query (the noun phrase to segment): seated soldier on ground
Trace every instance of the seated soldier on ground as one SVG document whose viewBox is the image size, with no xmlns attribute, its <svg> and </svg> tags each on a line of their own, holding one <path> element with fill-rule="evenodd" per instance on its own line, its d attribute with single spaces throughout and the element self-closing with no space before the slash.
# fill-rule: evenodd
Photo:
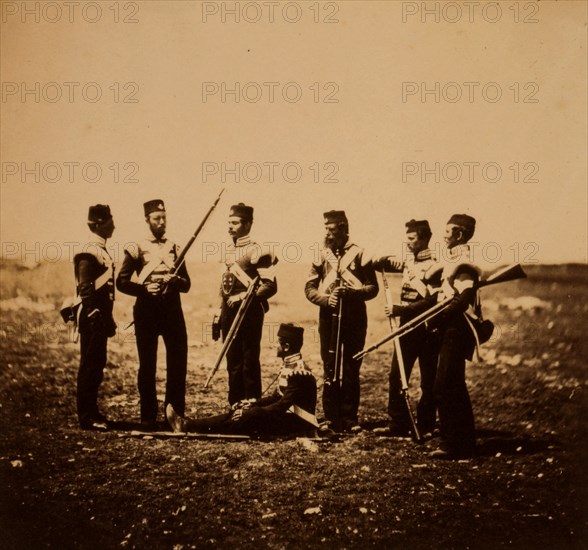
<svg viewBox="0 0 588 550">
<path fill-rule="evenodd" d="M 234 404 L 227 414 L 198 419 L 192 419 L 179 416 L 170 404 L 166 408 L 167 419 L 174 432 L 186 432 L 228 434 L 261 436 L 276 435 L 310 435 L 318 425 L 315 415 L 317 396 L 316 381 L 312 373 L 302 359 L 300 351 L 303 343 L 303 328 L 289 323 L 280 325 L 278 332 L 278 346 L 277 355 L 282 358 L 283 362 L 279 376 L 278 388 L 274 395 L 258 400 L 242 400 Z"/>
</svg>

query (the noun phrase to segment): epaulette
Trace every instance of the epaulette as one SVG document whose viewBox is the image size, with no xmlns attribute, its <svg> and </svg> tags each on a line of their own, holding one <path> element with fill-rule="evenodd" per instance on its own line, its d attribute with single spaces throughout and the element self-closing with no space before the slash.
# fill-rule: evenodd
<svg viewBox="0 0 588 550">
<path fill-rule="evenodd" d="M 132 243 L 126 243 L 124 247 L 124 252 L 126 252 L 132 259 L 137 260 L 139 259 L 140 255 L 140 247 L 139 243 L 135 242 L 130 242 Z"/>
</svg>

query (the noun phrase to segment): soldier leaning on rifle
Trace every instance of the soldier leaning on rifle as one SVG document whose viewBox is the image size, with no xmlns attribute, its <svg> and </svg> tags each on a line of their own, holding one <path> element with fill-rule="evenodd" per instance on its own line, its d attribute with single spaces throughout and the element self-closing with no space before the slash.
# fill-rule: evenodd
<svg viewBox="0 0 588 550">
<path fill-rule="evenodd" d="M 438 330 L 440 339 L 439 358 L 434 390 L 438 404 L 441 434 L 441 443 L 439 449 L 430 453 L 433 458 L 450 459 L 468 458 L 475 455 L 475 436 L 474 417 L 465 379 L 465 359 L 471 359 L 477 341 L 471 324 L 464 313 L 475 305 L 477 298 L 476 286 L 479 280 L 479 269 L 470 263 L 470 249 L 467 243 L 473 236 L 476 222 L 473 217 L 463 214 L 454 214 L 449 220 L 446 227 L 445 237 L 450 257 L 441 272 L 441 284 L 438 295 L 438 302 L 454 297 L 449 306 L 441 313 L 428 322 L 429 328 Z M 440 272 L 438 267 L 426 275 L 431 279 Z"/>
<path fill-rule="evenodd" d="M 323 408 L 328 427 L 336 431 L 359 431 L 358 412 L 360 397 L 359 373 L 362 360 L 353 360 L 353 355 L 361 350 L 365 342 L 367 327 L 367 317 L 365 301 L 372 299 L 378 294 L 378 284 L 371 261 L 364 258 L 364 250 L 349 240 L 349 227 L 345 212 L 341 211 L 324 212 L 325 232 L 324 248 L 320 252 L 320 257 L 313 264 L 305 286 L 306 299 L 319 306 L 319 328 L 321 355 L 324 367 Z M 342 346 L 342 364 L 340 380 L 334 381 L 329 350 L 333 344 L 332 340 L 334 319 L 332 314 L 338 311 L 339 300 L 342 300 L 342 313 L 340 339 Z"/>
<path fill-rule="evenodd" d="M 435 304 L 436 297 L 432 297 L 424 280 L 425 273 L 437 262 L 428 246 L 432 233 L 427 220 L 417 221 L 413 219 L 405 224 L 408 253 L 406 261 L 399 261 L 391 257 L 380 258 L 374 262 L 374 269 L 402 273 L 401 305 L 386 306 L 386 312 L 388 316 L 400 317 L 401 326 Z M 417 423 L 420 434 L 433 433 L 436 417 L 436 406 L 433 390 L 435 379 L 438 345 L 436 337 L 422 325 L 399 339 L 407 379 L 408 381 L 415 361 L 419 360 L 421 396 L 417 408 Z M 386 435 L 406 437 L 410 432 L 410 420 L 402 394 L 402 387 L 399 369 L 398 356 L 394 352 L 389 378 L 389 391 L 388 412 L 390 419 L 389 428 L 374 430 Z"/>
<path fill-rule="evenodd" d="M 114 296 L 114 263 L 106 248 L 106 240 L 112 236 L 114 229 L 114 222 L 108 205 L 98 204 L 89 208 L 88 225 L 91 233 L 83 252 L 74 256 L 74 267 L 77 284 L 77 290 L 82 302 L 79 320 L 80 348 L 80 364 L 77 381 L 77 412 L 81 429 L 106 430 L 108 426 L 106 418 L 99 411 L 97 403 L 98 390 L 103 378 L 103 371 L 106 363 L 107 345 L 107 338 L 116 335 L 116 326 L 112 316 Z"/>
<path fill-rule="evenodd" d="M 252 241 L 250 234 L 253 221 L 253 208 L 240 203 L 231 207 L 228 220 L 228 232 L 233 242 L 227 246 L 225 260 L 226 269 L 221 278 L 221 308 L 220 321 L 223 337 L 226 338 L 248 288 L 256 277 L 260 276 L 261 282 L 232 344 L 226 353 L 229 387 L 228 398 L 230 406 L 245 399 L 258 400 L 261 396 L 260 344 L 265 313 L 269 310 L 268 299 L 277 293 L 277 287 L 274 266 L 278 261 L 271 252 L 263 249 L 261 245 Z M 258 265 L 263 257 L 263 262 L 264 268 Z"/>
<path fill-rule="evenodd" d="M 280 325 L 278 332 L 278 347 L 277 354 L 283 361 L 279 376 L 278 389 L 275 394 L 255 402 L 247 399 L 234 403 L 228 414 L 199 419 L 181 418 L 170 404 L 166 410 L 168 421 L 175 432 L 188 432 L 251 435 L 289 435 L 313 432 L 318 425 L 315 416 L 317 396 L 316 381 L 312 373 L 302 359 L 301 352 L 304 328 L 289 323 Z"/>
<path fill-rule="evenodd" d="M 174 276 L 169 273 L 180 251 L 178 247 L 166 237 L 166 213 L 163 200 L 152 200 L 144 203 L 144 212 L 149 231 L 144 239 L 126 246 L 123 264 L 116 281 L 117 287 L 121 292 L 137 297 L 133 311 L 133 315 L 139 360 L 138 386 L 141 404 L 141 423 L 148 429 L 156 429 L 158 407 L 156 388 L 156 369 L 158 337 L 162 336 L 166 347 L 167 365 L 165 404 L 171 403 L 180 414 L 184 413 L 187 360 L 187 334 L 179 292 L 188 292 L 191 283 L 184 263 Z M 136 272 L 137 282 L 131 279 Z"/>
</svg>

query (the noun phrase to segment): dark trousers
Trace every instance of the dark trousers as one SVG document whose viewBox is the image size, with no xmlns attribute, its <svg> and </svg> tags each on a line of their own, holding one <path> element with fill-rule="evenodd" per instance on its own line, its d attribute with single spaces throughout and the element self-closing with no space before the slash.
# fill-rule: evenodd
<svg viewBox="0 0 588 550">
<path fill-rule="evenodd" d="M 285 436 L 300 433 L 306 433 L 314 428 L 293 413 L 269 411 L 263 407 L 254 406 L 244 411 L 239 419 L 235 420 L 231 419 L 231 413 L 199 419 L 187 419 L 186 428 L 188 432 L 245 435 Z"/>
<path fill-rule="evenodd" d="M 186 327 L 179 297 L 171 295 L 168 300 L 164 297 L 159 297 L 137 300 L 134 309 L 135 331 L 139 360 L 138 385 L 141 404 L 141 421 L 154 422 L 157 418 L 158 407 L 156 387 L 156 376 L 158 337 L 162 336 L 166 349 L 166 386 L 164 408 L 169 402 L 179 415 L 183 415 L 185 410 L 185 398 L 187 363 L 187 336 Z"/>
<path fill-rule="evenodd" d="M 103 379 L 103 372 L 106 364 L 107 350 L 107 337 L 106 332 L 101 326 L 94 329 L 88 328 L 80 333 L 80 348 L 81 352 L 80 363 L 77 380 L 77 411 L 80 424 L 96 419 L 99 414 L 97 402 L 99 387 Z"/>
<path fill-rule="evenodd" d="M 332 422 L 336 429 L 349 427 L 358 424 L 358 411 L 360 399 L 360 381 L 359 377 L 362 360 L 354 360 L 352 356 L 362 350 L 365 343 L 367 324 L 366 310 L 354 312 L 344 313 L 343 320 L 341 324 L 341 357 L 342 362 L 340 383 L 334 382 L 329 363 L 329 350 L 331 343 L 331 328 L 334 321 L 331 315 L 321 315 L 319 319 L 319 331 L 321 347 L 321 354 L 324 370 L 324 381 L 322 397 L 323 409 L 326 419 Z"/>
<path fill-rule="evenodd" d="M 264 310 L 261 303 L 254 300 L 252 301 L 233 342 L 226 355 L 229 387 L 228 400 L 231 405 L 241 400 L 253 398 L 257 399 L 261 398 L 261 382 L 260 345 L 262 334 L 264 315 Z M 238 310 L 238 304 L 231 309 L 224 303 L 221 316 L 223 338 L 226 338 Z"/>
<path fill-rule="evenodd" d="M 422 433 L 432 432 L 435 426 L 436 414 L 436 403 L 434 393 L 434 388 L 438 355 L 438 344 L 435 337 L 422 326 L 399 339 L 407 382 L 409 380 L 415 361 L 419 360 L 421 397 L 417 406 L 417 422 L 419 429 Z M 393 356 L 389 377 L 389 391 L 388 412 L 392 427 L 409 430 L 410 424 L 406 402 L 402 394 L 402 387 L 398 357 L 395 349 Z"/>
<path fill-rule="evenodd" d="M 468 454 L 474 451 L 475 445 L 475 429 L 473 412 L 465 380 L 465 368 L 468 351 L 464 342 L 467 338 L 463 328 L 449 326 L 441 336 L 438 367 L 434 390 L 438 403 L 442 442 L 442 447 L 451 452 Z"/>
</svg>

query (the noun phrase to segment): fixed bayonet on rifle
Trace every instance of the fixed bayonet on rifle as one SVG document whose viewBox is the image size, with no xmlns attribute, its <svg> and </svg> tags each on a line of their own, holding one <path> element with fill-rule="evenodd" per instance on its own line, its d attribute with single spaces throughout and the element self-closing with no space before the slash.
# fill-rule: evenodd
<svg viewBox="0 0 588 550">
<path fill-rule="evenodd" d="M 414 438 L 417 443 L 422 443 L 422 438 L 418 429 L 411 405 L 408 393 L 408 382 L 399 338 L 398 337 L 394 339 L 394 348 L 397 358 L 399 368 L 401 383 L 402 394 L 405 401 L 407 410 L 409 417 Z M 391 291 L 384 270 L 381 271 L 385 292 L 386 302 L 391 311 L 393 306 Z M 391 334 L 399 327 L 394 317 L 390 315 L 389 319 Z"/>
<path fill-rule="evenodd" d="M 353 359 L 360 359 L 369 353 L 377 349 L 386 343 L 395 338 L 405 335 L 431 319 L 440 313 L 449 306 L 454 297 L 449 297 L 416 317 L 377 342 L 354 355 Z M 513 264 L 495 272 L 477 284 L 475 288 L 480 288 L 486 286 L 523 278 L 527 277 L 520 264 Z"/>
<path fill-rule="evenodd" d="M 204 227 L 210 216 L 218 204 L 226 188 L 223 188 L 212 205 L 191 237 L 178 255 L 168 274 L 175 275 L 185 261 L 186 255 L 193 244 Z M 168 285 L 166 285 L 163 290 L 163 295 L 168 291 Z"/>
<path fill-rule="evenodd" d="M 205 384 L 205 388 L 207 388 L 218 369 L 222 361 L 236 337 L 238 331 L 241 325 L 249 307 L 252 302 L 258 287 L 261 281 L 261 277 L 258 275 L 250 284 L 244 297 L 240 304 L 239 308 L 231 326 L 226 336 L 222 347 L 216 362 L 211 371 Z"/>
<path fill-rule="evenodd" d="M 206 223 L 208 219 L 218 204 L 222 195 L 226 189 L 223 188 L 195 231 L 189 240 L 178 255 L 172 267 L 169 272 L 171 275 L 175 275 L 182 265 L 184 263 L 186 255 Z M 131 320 L 124 328 L 124 330 L 128 330 L 134 324 L 134 320 Z M 162 290 L 162 294 L 168 294 L 169 285 L 167 283 Z"/>
</svg>

